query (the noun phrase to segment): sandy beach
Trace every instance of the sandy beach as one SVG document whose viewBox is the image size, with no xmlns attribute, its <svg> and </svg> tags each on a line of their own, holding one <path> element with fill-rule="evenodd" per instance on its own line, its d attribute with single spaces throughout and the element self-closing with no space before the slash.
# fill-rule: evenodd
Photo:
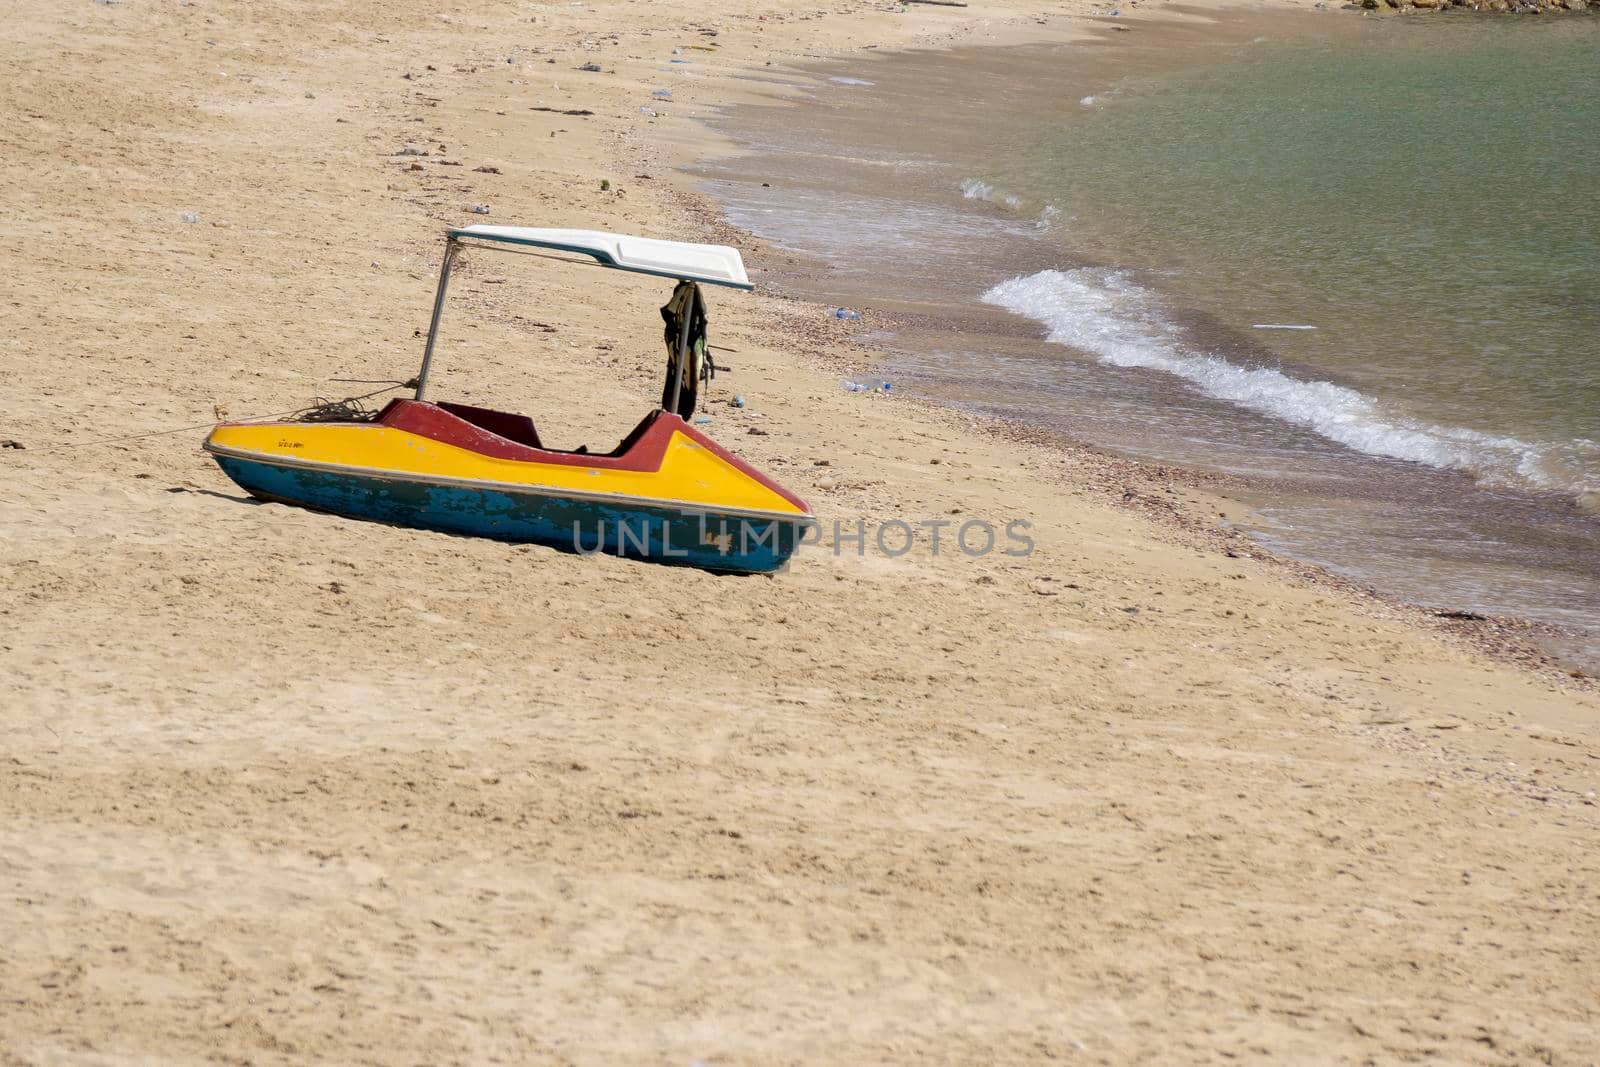
<svg viewBox="0 0 1600 1067">
<path fill-rule="evenodd" d="M 1600 699 L 1594 683 L 1277 560 L 1220 526 L 1239 506 L 1161 470 L 1003 434 L 957 412 L 839 388 L 843 370 L 871 356 L 850 326 L 799 300 L 712 293 L 712 341 L 733 349 L 710 395 L 708 433 L 810 500 L 827 535 L 780 576 L 742 579 L 362 523 L 248 499 L 198 447 L 211 421 L 283 413 L 415 374 L 446 226 L 475 221 L 607 229 L 739 245 L 758 285 L 782 255 L 729 228 L 674 168 L 721 149 L 696 117 L 734 100 L 796 92 L 798 64 L 861 50 L 1079 39 L 1096 32 L 1089 3 L 975 1 L 969 6 L 604 3 L 21 3 L 0 28 L 3 367 L 0 466 L 0 730 L 0 1062 L 23 1064 L 1137 1062 L 1593 1062 L 1600 1030 Z M 659 397 L 662 280 L 481 254 L 467 257 L 448 310 L 436 371 L 441 396 L 533 413 L 548 443 L 610 447 Z M 876 550 L 885 522 L 1026 522 L 1031 554 Z M 670 57 L 692 60 L 656 100 Z"/>
</svg>

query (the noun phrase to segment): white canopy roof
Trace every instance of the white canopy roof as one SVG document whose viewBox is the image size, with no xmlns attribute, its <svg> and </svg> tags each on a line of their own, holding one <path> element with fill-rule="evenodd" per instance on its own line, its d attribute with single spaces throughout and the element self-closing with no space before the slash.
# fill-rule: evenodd
<svg viewBox="0 0 1600 1067">
<path fill-rule="evenodd" d="M 451 238 L 468 238 L 499 243 L 545 248 L 587 255 L 608 267 L 666 277 L 722 285 L 747 290 L 752 289 L 739 252 L 732 247 L 661 240 L 592 230 L 553 229 L 484 225 L 472 225 L 449 230 Z"/>
</svg>

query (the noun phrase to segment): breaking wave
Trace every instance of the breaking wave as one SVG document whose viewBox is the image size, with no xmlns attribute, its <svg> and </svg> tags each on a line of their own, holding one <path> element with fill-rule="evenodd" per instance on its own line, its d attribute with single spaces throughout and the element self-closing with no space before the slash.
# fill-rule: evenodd
<svg viewBox="0 0 1600 1067">
<path fill-rule="evenodd" d="M 1112 366 L 1158 370 L 1186 380 L 1206 395 L 1283 420 L 1363 453 L 1469 472 L 1493 481 L 1519 480 L 1534 487 L 1575 492 L 1581 502 L 1599 487 L 1583 484 L 1582 471 L 1593 456 L 1555 454 L 1568 451 L 1588 453 L 1593 442 L 1575 441 L 1570 446 L 1548 450 L 1519 439 L 1429 424 L 1388 411 L 1379 401 L 1356 390 L 1327 381 L 1297 379 L 1271 367 L 1247 367 L 1186 347 L 1179 329 L 1162 317 L 1155 294 L 1131 281 L 1126 272 L 1096 268 L 1044 271 L 1003 281 L 984 293 L 983 301 L 1036 320 L 1046 327 L 1048 340 L 1084 351 Z"/>
<path fill-rule="evenodd" d="M 959 186 L 965 199 L 977 200 L 998 205 L 1015 212 L 1022 212 L 1027 204 L 1021 197 L 999 190 L 991 183 L 975 178 L 966 178 L 961 181 Z M 1060 222 L 1061 213 L 1054 204 L 1045 204 L 1033 221 L 1034 229 L 1040 233 L 1048 232 Z"/>
<path fill-rule="evenodd" d="M 990 183 L 974 178 L 965 178 L 960 185 L 964 198 L 996 203 L 1016 211 L 1023 205 L 1019 197 L 999 191 Z"/>
</svg>

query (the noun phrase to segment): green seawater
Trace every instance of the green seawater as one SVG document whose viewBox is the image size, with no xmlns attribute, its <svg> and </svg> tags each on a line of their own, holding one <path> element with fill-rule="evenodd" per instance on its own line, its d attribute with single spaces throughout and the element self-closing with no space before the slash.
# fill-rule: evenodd
<svg viewBox="0 0 1600 1067">
<path fill-rule="evenodd" d="M 1309 40 L 1255 40 L 1224 62 L 1114 80 L 1081 101 L 1062 122 L 1045 125 L 981 177 L 1031 211 L 1050 209 L 1055 233 L 1077 253 L 1147 270 L 1140 281 L 1236 333 L 1260 341 L 1264 351 L 1227 356 L 1232 363 L 1277 367 L 1295 381 L 1331 381 L 1373 399 L 1382 414 L 1377 426 L 1334 427 L 1348 445 L 1376 453 L 1473 468 L 1484 478 L 1555 490 L 1593 503 L 1600 478 L 1600 18 L 1481 18 L 1447 15 L 1391 19 L 1381 34 Z M 1313 325 L 1314 331 L 1253 331 L 1257 324 Z M 1408 441 L 1416 428 L 1444 436 Z"/>
<path fill-rule="evenodd" d="M 1375 19 L 1348 12 L 1103 19 L 1096 43 L 873 55 L 826 69 L 803 102 L 734 107 L 718 124 L 746 152 L 705 166 L 702 174 L 732 221 L 773 243 L 765 282 L 827 306 L 856 306 L 898 395 L 919 395 L 1116 452 L 1218 475 L 1249 508 L 1250 532 L 1270 547 L 1432 609 L 1514 615 L 1564 628 L 1540 642 L 1588 670 L 1600 669 L 1600 16 L 1480 17 L 1456 13 Z"/>
</svg>

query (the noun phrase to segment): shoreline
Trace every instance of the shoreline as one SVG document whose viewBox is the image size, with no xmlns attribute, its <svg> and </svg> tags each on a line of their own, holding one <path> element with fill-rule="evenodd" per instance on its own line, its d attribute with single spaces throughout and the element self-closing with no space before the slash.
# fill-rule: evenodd
<svg viewBox="0 0 1600 1067">
<path fill-rule="evenodd" d="M 1432 632 L 1448 634 L 1480 652 L 1511 662 L 1534 667 L 1550 674 L 1583 681 L 1595 678 L 1594 632 L 1516 613 L 1515 607 L 1498 609 L 1478 604 L 1452 604 L 1447 596 L 1434 601 L 1420 600 L 1376 574 L 1342 573 L 1333 565 L 1321 563 L 1270 544 L 1270 528 L 1257 521 L 1246 523 L 1247 531 L 1257 529 L 1266 539 L 1251 533 L 1242 540 L 1249 550 L 1277 559 L 1288 572 L 1302 578 L 1313 575 L 1359 600 L 1378 599 L 1403 612 L 1417 625 Z M 1002 436 L 1054 441 L 1056 446 L 1097 454 L 1124 465 L 1124 470 L 1147 470 L 1146 485 L 1174 476 L 1174 471 L 1183 471 L 1182 479 L 1190 489 L 1204 485 L 1210 492 L 1228 495 L 1235 508 L 1252 509 L 1252 503 L 1269 504 L 1276 498 L 1297 491 L 1279 476 L 1260 478 L 1243 471 L 1232 473 L 1207 466 L 1203 457 L 1186 465 L 1183 457 L 1149 458 L 1118 450 L 1116 445 L 1084 438 L 1070 429 L 1052 428 L 1045 421 L 1015 412 L 988 411 L 983 417 L 995 422 L 995 431 Z M 874 292 L 871 284 L 847 281 L 827 298 L 835 302 L 862 301 L 855 306 L 871 307 L 873 329 L 899 331 L 910 325 L 922 341 L 944 329 L 958 348 L 960 344 L 942 314 L 928 321 L 917 306 L 904 306 L 904 298 Z M 802 302 L 818 300 L 831 284 L 815 279 L 829 277 L 828 272 L 843 266 L 831 252 L 812 250 L 793 254 L 734 224 L 732 232 L 763 244 L 773 256 L 785 262 L 791 278 L 776 281 L 785 298 Z M 784 114 L 796 104 L 782 99 L 799 94 L 808 101 L 811 92 L 829 89 L 833 103 L 822 106 L 839 111 L 838 91 L 825 83 L 839 80 L 828 73 L 838 67 L 837 62 L 815 62 L 786 70 L 787 77 L 812 80 L 783 94 L 776 110 L 741 118 L 743 134 L 760 142 L 785 124 Z M 1307 19 L 1307 12 L 1290 15 L 1246 15 L 1228 33 L 1215 36 L 1216 43 L 1232 45 L 1250 39 L 1255 32 L 1304 36 L 1312 40 L 1345 36 L 1354 31 L 1347 27 L 1332 27 L 1325 21 L 1293 27 L 1293 21 Z M 1479 485 L 1473 477 L 1472 489 L 1551 509 L 1552 513 L 1576 520 L 1586 514 L 1565 492 L 1528 486 Z M 732 188 L 751 181 L 751 173 L 767 173 L 758 167 L 748 172 L 735 168 L 727 178 L 723 170 L 696 165 L 693 174 L 702 188 L 693 192 L 715 203 L 714 215 L 735 209 L 751 214 L 749 195 L 729 201 L 719 198 L 718 187 L 726 182 Z M 855 368 L 863 372 L 886 372 L 895 359 L 870 347 L 856 358 L 867 362 Z M 1180 525 L 1194 528 L 1207 537 L 1215 529 L 1214 510 L 1203 510 L 1181 520 Z M 938 406 L 961 411 L 965 405 L 961 399 L 945 399 L 936 393 L 924 398 L 900 394 L 901 403 L 923 398 Z M 1125 28 L 1101 19 L 1086 38 L 1104 41 L 1115 37 L 1111 30 Z M 1220 58 L 1194 59 L 1186 52 L 1169 60 L 1173 65 L 1220 64 L 1233 60 Z M 972 326 L 966 344 L 980 344 L 998 324 Z M 726 143 L 726 133 L 714 133 L 717 157 L 739 153 L 739 147 Z M 1337 371 L 1306 368 L 1300 375 L 1308 380 L 1338 379 Z M 805 196 L 813 196 L 812 188 L 834 188 L 845 194 L 848 186 L 823 180 L 807 185 Z M 1161 62 L 1143 54 L 1138 61 L 1140 70 L 1161 69 Z M 837 121 L 853 121 L 861 105 L 836 113 Z M 1016 210 L 1002 211 L 997 204 L 993 212 L 977 214 L 1009 218 Z M 1428 470 L 1425 476 L 1438 479 L 1451 476 L 1449 471 Z M 982 50 L 1001 49 L 993 55 L 1004 55 L 1007 45 L 984 46 Z M 904 153 L 913 142 L 905 142 L 889 151 Z M 973 53 L 969 52 L 957 65 L 973 64 Z M 830 145 L 828 151 L 849 151 L 849 145 Z M 871 69 L 845 68 L 849 72 L 872 74 Z M 1286 368 L 1292 365 L 1280 358 L 1273 366 Z M 827 156 L 818 158 L 818 165 L 827 168 Z M 1153 47 L 1175 49 L 1171 41 Z M 1074 44 L 1055 44 L 1054 48 L 1074 48 Z M 1023 334 L 1037 328 L 1030 319 L 1028 325 Z M 1018 266 L 1024 274 L 1035 268 Z M 1152 48 L 1140 38 L 1146 53 Z M 904 196 L 905 203 L 922 202 Z M 1115 69 L 1117 62 L 1102 56 Z M 922 73 L 938 68 L 922 66 Z M 902 72 L 898 77 L 902 84 L 907 78 Z M 769 202 L 783 204 L 781 196 Z M 795 266 L 797 254 L 804 266 Z M 819 217 L 817 225 L 827 224 Z"/>
<path fill-rule="evenodd" d="M 1457 644 L 1461 649 L 1533 674 L 1575 692 L 1600 693 L 1600 678 L 1565 660 L 1537 640 L 1571 640 L 1575 634 L 1561 627 L 1513 615 L 1484 614 L 1469 618 L 1453 617 L 1449 609 L 1412 603 L 1374 583 L 1341 574 L 1329 567 L 1275 550 L 1251 537 L 1250 505 L 1243 500 L 1249 480 L 1223 473 L 1139 458 L 1022 421 L 993 415 L 972 415 L 936 399 L 902 393 L 893 402 L 914 409 L 921 418 L 936 418 L 1020 448 L 1042 450 L 1045 458 L 1078 468 L 1074 474 L 1057 473 L 1058 484 L 1089 490 L 1109 506 L 1131 511 L 1192 545 L 1270 564 L 1284 579 L 1309 582 L 1342 596 L 1346 606 L 1384 620 L 1396 620 Z M 679 189 L 677 197 L 705 240 L 748 248 L 772 248 L 765 240 L 727 221 L 715 196 L 692 189 Z M 858 376 L 884 367 L 884 353 L 868 342 L 828 337 L 833 350 L 812 352 L 813 364 L 826 364 L 828 375 Z M 797 350 L 815 345 L 815 338 L 788 318 L 779 318 L 770 327 L 791 332 L 789 348 Z M 800 296 L 768 296 L 801 307 L 809 317 L 818 317 L 826 306 Z M 1219 503 L 1246 513 L 1242 522 L 1221 526 L 1214 520 Z M 1163 499 L 1174 485 L 1205 501 Z"/>
<path fill-rule="evenodd" d="M 1186 545 L 1222 551 L 1230 558 L 1246 558 L 1269 564 L 1285 580 L 1309 582 L 1340 596 L 1347 607 L 1389 621 L 1396 620 L 1457 644 L 1463 650 L 1523 670 L 1575 692 L 1600 693 L 1600 678 L 1565 660 L 1537 640 L 1572 640 L 1573 631 L 1519 616 L 1453 612 L 1410 602 L 1374 583 L 1341 574 L 1327 566 L 1272 549 L 1251 536 L 1250 506 L 1242 498 L 1248 480 L 1218 472 L 1143 459 L 1014 419 L 990 415 L 971 415 L 936 399 L 901 394 L 894 403 L 915 409 L 922 418 L 941 418 L 1015 447 L 1042 450 L 1045 458 L 1077 469 L 1055 475 L 1057 483 L 1081 491 L 1087 488 L 1108 506 L 1126 510 L 1181 538 Z M 851 355 L 828 354 L 829 372 L 849 376 L 883 368 L 883 354 L 870 344 L 829 340 L 835 349 L 848 347 Z M 723 222 L 714 198 L 703 197 L 707 239 L 749 247 L 765 245 L 759 237 Z M 1225 527 L 1217 525 L 1215 506 L 1219 503 L 1245 513 L 1242 521 Z M 1163 498 L 1176 486 L 1203 499 L 1176 502 Z M 805 298 L 781 296 L 815 314 L 826 307 Z M 799 348 L 811 339 L 795 329 L 789 346 Z"/>
<path fill-rule="evenodd" d="M 763 1063 L 1422 1057 L 1584 1058 L 1595 1021 L 1587 948 L 1600 939 L 1593 846 L 1600 829 L 1600 700 L 1588 682 L 1493 661 L 1387 607 L 1294 575 L 1204 521 L 1213 495 L 1166 472 L 1027 439 L 948 408 L 842 392 L 832 370 L 866 354 L 849 328 L 790 298 L 711 294 L 711 342 L 735 351 L 707 394 L 708 434 L 809 501 L 823 521 L 1032 521 L 1031 555 L 859 552 L 835 540 L 771 578 L 743 579 L 356 522 L 243 498 L 197 448 L 201 432 L 101 441 L 302 404 L 345 378 L 404 380 L 420 358 L 444 226 L 465 221 L 732 236 L 669 166 L 706 146 L 694 112 L 770 91 L 741 77 L 808 52 L 1072 35 L 1096 9 L 1027 2 L 895 12 L 861 0 L 823 14 L 710 0 L 690 18 L 667 2 L 516 8 L 355 0 L 297 12 L 226 0 L 204 9 L 27 1 L 2 33 L 18 59 L 0 103 L 19 123 L 1 158 L 11 355 L 0 525 L 0 674 L 8 694 L 0 845 L 15 906 L 0 914 L 8 1024 L 0 1052 L 19 1061 Z M 614 442 L 659 392 L 662 284 L 483 256 L 459 263 L 433 374 L 441 398 L 529 411 L 556 447 Z M 758 286 L 785 255 L 739 239 Z"/>
</svg>

